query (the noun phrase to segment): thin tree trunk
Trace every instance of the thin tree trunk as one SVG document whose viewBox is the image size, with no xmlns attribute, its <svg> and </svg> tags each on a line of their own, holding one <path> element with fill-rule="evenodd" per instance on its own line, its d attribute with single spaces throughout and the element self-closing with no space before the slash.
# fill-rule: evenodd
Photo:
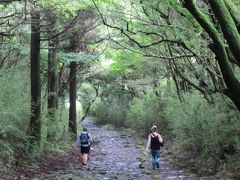
<svg viewBox="0 0 240 180">
<path fill-rule="evenodd" d="M 28 132 L 30 143 L 29 149 L 30 153 L 33 149 L 34 144 L 35 145 L 39 145 L 40 144 L 41 136 L 41 115 L 40 117 L 41 111 L 41 100 L 40 79 L 40 13 L 37 11 L 33 11 L 31 14 L 31 53 L 30 51 L 31 56 L 30 60 L 31 68 L 31 117 Z"/>
<path fill-rule="evenodd" d="M 82 116 L 82 121 L 86 118 L 90 110 L 91 106 L 96 100 L 99 96 L 99 92 L 98 89 L 99 91 L 99 86 L 95 87 L 94 87 L 96 94 L 95 98 L 90 102 L 89 101 L 88 106 L 85 112 L 83 118 Z"/>
<path fill-rule="evenodd" d="M 174 69 L 172 65 L 172 63 L 170 60 L 168 63 L 169 65 L 169 69 L 173 79 L 176 87 L 179 100 L 182 104 L 183 100 L 183 99 L 181 95 L 179 85 L 177 81 L 176 74 L 174 71 Z M 170 47 L 169 43 L 167 43 L 167 46 L 170 56 L 173 56 L 172 51 Z"/>
</svg>

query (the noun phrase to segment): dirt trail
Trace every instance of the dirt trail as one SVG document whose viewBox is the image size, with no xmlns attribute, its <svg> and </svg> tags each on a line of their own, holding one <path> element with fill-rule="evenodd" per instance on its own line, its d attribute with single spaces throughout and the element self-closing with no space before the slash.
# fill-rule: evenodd
<svg viewBox="0 0 240 180">
<path fill-rule="evenodd" d="M 143 154 L 139 144 L 135 140 L 132 136 L 125 132 L 119 132 L 106 130 L 93 124 L 91 120 L 85 120 L 84 124 L 88 129 L 92 136 L 95 141 L 93 148 L 91 152 L 91 158 L 89 163 L 87 167 L 83 167 L 77 163 L 72 164 L 68 171 L 69 172 L 60 172 L 55 176 L 57 180 L 74 179 L 94 179 L 104 180 L 117 179 L 124 180 L 137 179 L 141 180 L 162 179 L 197 179 L 196 177 L 192 177 L 188 176 L 182 171 L 174 169 L 169 165 L 169 163 L 162 158 L 159 170 L 152 170 L 150 164 L 150 155 L 147 156 Z"/>
<path fill-rule="evenodd" d="M 161 157 L 160 168 L 156 170 L 151 170 L 151 157 L 145 150 L 145 140 L 140 138 L 132 137 L 128 132 L 120 131 L 107 130 L 94 124 L 92 120 L 86 119 L 84 121 L 84 125 L 92 136 L 94 141 L 89 163 L 86 168 L 80 165 L 79 158 L 79 151 L 77 148 L 73 148 L 66 154 L 61 156 L 59 155 L 46 154 L 33 162 L 24 164 L 18 168 L 0 177 L 0 180 L 112 180 L 116 179 L 121 180 L 159 180 L 163 179 L 168 180 L 193 180 L 200 179 L 194 176 L 190 176 L 185 172 L 172 167 L 163 157 Z"/>
</svg>

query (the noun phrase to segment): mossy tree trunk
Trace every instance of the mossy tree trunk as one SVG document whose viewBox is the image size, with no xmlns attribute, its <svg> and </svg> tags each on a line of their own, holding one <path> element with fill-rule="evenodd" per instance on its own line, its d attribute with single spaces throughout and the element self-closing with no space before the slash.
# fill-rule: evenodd
<svg viewBox="0 0 240 180">
<path fill-rule="evenodd" d="M 232 17 L 225 4 L 223 0 L 210 0 L 209 3 L 213 12 L 219 23 L 221 27 L 221 29 L 228 44 L 232 52 L 239 64 L 240 64 L 240 36 L 238 32 L 237 28 Z"/>
<path fill-rule="evenodd" d="M 220 33 L 216 30 L 214 25 L 207 17 L 204 13 L 202 13 L 193 0 L 187 0 L 183 1 L 184 5 L 202 27 L 209 35 L 213 42 L 213 47 L 214 45 L 213 52 L 215 53 L 217 62 L 218 62 L 224 81 L 227 87 L 225 93 L 234 103 L 240 112 L 240 84 L 235 75 L 233 70 L 232 65 L 229 60 L 224 43 L 224 42 L 221 38 Z M 227 18 L 222 16 L 224 15 L 231 19 L 231 16 L 225 11 L 228 11 L 226 7 L 221 7 L 226 5 L 224 5 L 223 1 L 219 0 L 212 0 L 210 4 L 213 9 L 213 11 L 218 20 L 222 19 L 225 24 L 220 24 L 223 31 L 224 35 L 228 42 L 232 52 L 233 52 L 235 57 L 238 57 L 240 50 L 240 48 L 238 53 L 237 51 L 238 47 L 232 47 L 234 43 L 240 45 L 240 41 L 235 41 L 239 38 L 236 34 L 236 27 L 232 21 L 225 19 Z M 235 40 L 232 38 L 236 38 Z"/>
<path fill-rule="evenodd" d="M 58 41 L 58 37 L 53 38 L 53 37 L 55 33 L 55 26 L 56 22 L 54 20 L 50 20 L 50 21 L 52 24 L 50 27 L 49 31 L 48 50 L 48 116 L 50 123 L 50 127 L 53 125 L 56 120 L 56 111 L 58 107 L 58 80 L 57 61 L 57 53 Z M 47 136 L 48 140 L 53 141 L 55 137 L 56 132 L 52 131 L 51 127 L 50 129 Z"/>
<path fill-rule="evenodd" d="M 41 100 L 40 79 L 40 13 L 36 10 L 31 13 L 31 46 L 30 55 L 31 75 L 31 117 L 29 126 L 28 130 L 28 134 L 30 142 L 29 151 L 33 150 L 34 145 L 38 145 L 40 144 L 41 136 Z"/>
<path fill-rule="evenodd" d="M 57 39 L 51 40 L 49 42 L 48 63 L 48 108 L 49 112 L 54 119 L 55 117 L 57 106 L 57 99 L 58 85 L 58 81 L 57 62 L 57 58 L 56 60 L 57 53 L 57 49 L 58 40 Z"/>
<path fill-rule="evenodd" d="M 57 102 L 58 95 L 57 97 L 58 91 L 58 81 L 57 62 L 57 55 L 58 39 L 57 37 L 53 38 L 52 37 L 54 34 L 53 30 L 51 28 L 49 33 L 48 50 L 48 114 L 54 121 L 56 117 Z M 50 22 L 54 25 L 56 23 L 52 22 Z M 52 28 L 54 28 L 53 26 Z"/>
<path fill-rule="evenodd" d="M 236 26 L 237 26 L 238 31 L 240 34 L 240 12 L 236 5 L 231 1 L 233 0 L 224 0 L 225 4 L 228 9 L 228 10 L 230 13 L 234 21 Z"/>
</svg>

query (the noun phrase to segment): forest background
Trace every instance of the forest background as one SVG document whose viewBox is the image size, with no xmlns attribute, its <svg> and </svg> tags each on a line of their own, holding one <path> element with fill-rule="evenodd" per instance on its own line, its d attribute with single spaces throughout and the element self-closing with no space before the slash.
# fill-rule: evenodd
<svg viewBox="0 0 240 180">
<path fill-rule="evenodd" d="M 14 166 L 19 165 L 26 159 L 37 157 L 47 152 L 56 153 L 62 153 L 70 147 L 76 136 L 82 120 L 88 115 L 94 116 L 99 124 L 111 124 L 117 128 L 131 129 L 134 133 L 146 136 L 151 126 L 156 124 L 167 143 L 166 152 L 174 158 L 177 165 L 190 169 L 201 176 L 216 176 L 232 178 L 240 178 L 240 86 L 239 82 L 240 46 L 240 4 L 238 0 L 88 0 L 78 0 L 74 1 L 62 0 L 18 0 L 0 1 L 0 139 L 0 169 L 1 173 L 8 171 Z"/>
</svg>

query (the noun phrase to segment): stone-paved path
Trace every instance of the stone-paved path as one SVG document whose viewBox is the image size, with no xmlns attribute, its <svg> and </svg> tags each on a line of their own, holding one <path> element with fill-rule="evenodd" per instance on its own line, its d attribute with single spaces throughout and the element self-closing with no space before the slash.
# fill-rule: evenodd
<svg viewBox="0 0 240 180">
<path fill-rule="evenodd" d="M 56 177 L 56 179 L 61 180 L 73 179 L 80 180 L 108 180 L 112 179 L 127 180 L 141 180 L 164 179 L 168 180 L 183 179 L 189 179 L 194 180 L 199 178 L 187 176 L 183 171 L 177 170 L 171 167 L 167 161 L 162 158 L 159 170 L 152 170 L 150 164 L 150 155 L 146 154 L 140 147 L 143 147 L 143 141 L 141 146 L 139 145 L 134 137 L 125 132 L 121 132 L 106 130 L 93 124 L 92 121 L 84 120 L 84 125 L 88 130 L 91 134 L 94 140 L 93 150 L 91 152 L 91 157 L 89 163 L 87 167 L 83 167 L 79 164 L 72 164 L 72 165 L 67 172 L 59 172 Z"/>
</svg>

